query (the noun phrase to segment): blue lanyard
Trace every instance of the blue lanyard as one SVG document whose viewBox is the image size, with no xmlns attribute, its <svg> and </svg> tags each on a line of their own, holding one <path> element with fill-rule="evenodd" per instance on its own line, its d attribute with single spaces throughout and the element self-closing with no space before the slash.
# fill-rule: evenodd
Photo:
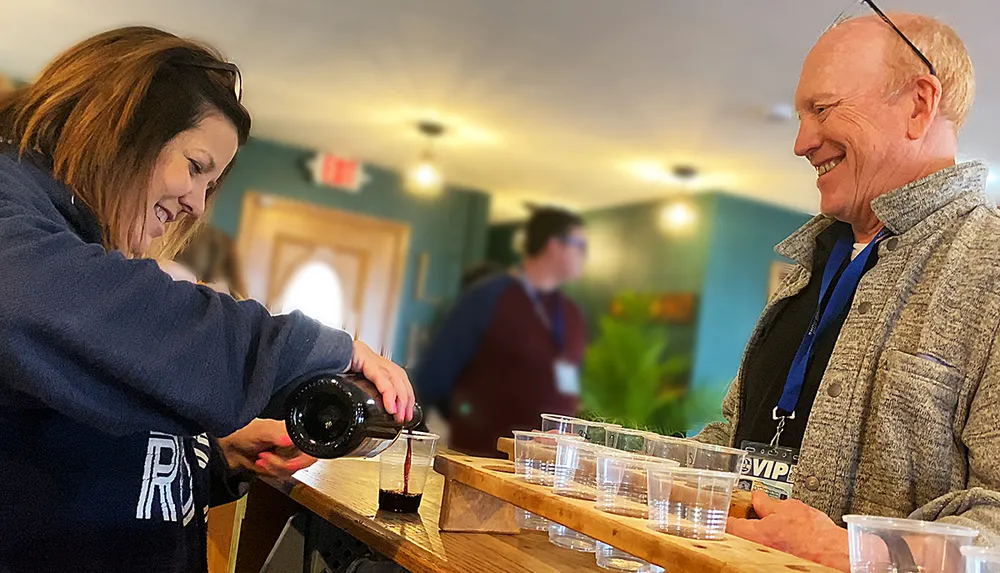
<svg viewBox="0 0 1000 573">
<path fill-rule="evenodd" d="M 564 347 L 565 325 L 561 301 L 557 299 L 553 306 L 553 310 L 550 316 L 541 300 L 540 296 L 536 289 L 529 282 L 523 274 L 518 276 L 525 291 L 532 303 L 536 313 L 543 324 L 550 332 L 559 355 L 563 355 Z"/>
<path fill-rule="evenodd" d="M 844 236 L 835 244 L 824 270 L 816 312 L 792 362 L 781 397 L 773 413 L 773 418 L 779 421 L 778 432 L 771 444 L 776 444 L 784 425 L 784 419 L 795 419 L 795 409 L 798 403 L 808 366 L 813 354 L 815 340 L 823 332 L 844 312 L 855 292 L 871 255 L 876 251 L 878 243 L 886 235 L 883 228 L 858 256 L 850 260 L 853 249 L 852 237 Z M 837 273 L 847 260 L 849 262 L 831 292 L 833 280 Z M 825 308 L 822 302 L 829 296 Z"/>
</svg>

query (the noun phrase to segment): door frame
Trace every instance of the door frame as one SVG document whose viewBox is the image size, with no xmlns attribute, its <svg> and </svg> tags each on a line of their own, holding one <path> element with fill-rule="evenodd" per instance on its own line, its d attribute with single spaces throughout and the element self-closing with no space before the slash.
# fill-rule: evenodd
<svg viewBox="0 0 1000 573">
<path fill-rule="evenodd" d="M 249 287 L 253 282 L 248 274 L 248 262 L 253 241 L 250 231 L 268 206 L 277 206 L 288 211 L 310 217 L 320 216 L 330 221 L 332 228 L 348 229 L 360 225 L 367 228 L 391 234 L 398 260 L 391 270 L 386 311 L 382 325 L 383 343 L 387 349 L 392 349 L 395 341 L 409 252 L 410 226 L 404 223 L 280 196 L 248 189 L 243 196 L 238 232 L 237 251 L 245 284 Z M 272 285 L 268 276 L 268 298 L 270 298 Z"/>
</svg>

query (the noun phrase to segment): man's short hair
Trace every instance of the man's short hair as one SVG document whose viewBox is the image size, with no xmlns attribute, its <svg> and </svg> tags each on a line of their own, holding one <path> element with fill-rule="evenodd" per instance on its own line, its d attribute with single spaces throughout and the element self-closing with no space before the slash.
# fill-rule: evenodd
<svg viewBox="0 0 1000 573">
<path fill-rule="evenodd" d="M 900 17 L 896 24 L 933 64 L 938 78 L 942 85 L 942 93 L 939 109 L 940 114 L 954 123 L 957 131 L 964 124 L 974 99 L 975 85 L 973 65 L 963 42 L 952 27 L 934 18 L 918 15 L 906 15 Z M 914 56 L 908 46 L 901 42 L 890 52 L 888 61 L 895 85 L 893 89 L 900 87 L 926 67 L 918 58 L 914 61 Z"/>
<path fill-rule="evenodd" d="M 584 226 L 584 221 L 580 216 L 567 210 L 555 207 L 539 207 L 534 209 L 525 227 L 525 241 L 524 246 L 526 256 L 533 257 L 539 255 L 545 248 L 551 239 L 567 237 L 573 229 Z"/>
<path fill-rule="evenodd" d="M 953 122 L 956 132 L 962 127 L 972 106 L 975 89 L 975 79 L 973 66 L 964 44 L 954 29 L 944 22 L 928 16 L 905 13 L 892 13 L 888 15 L 896 25 L 933 65 L 942 89 L 939 111 L 941 116 Z M 889 93 L 895 92 L 915 77 L 929 73 L 927 67 L 899 37 L 886 25 L 886 32 L 894 37 L 886 53 L 887 77 L 887 89 Z M 869 15 L 872 20 L 878 17 Z"/>
</svg>

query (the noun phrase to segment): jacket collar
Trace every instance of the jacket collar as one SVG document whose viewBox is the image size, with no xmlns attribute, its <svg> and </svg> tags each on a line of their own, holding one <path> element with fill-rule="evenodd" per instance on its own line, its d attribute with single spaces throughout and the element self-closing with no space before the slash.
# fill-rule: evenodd
<svg viewBox="0 0 1000 573">
<path fill-rule="evenodd" d="M 893 235 L 900 236 L 906 234 L 912 235 L 911 240 L 916 240 L 947 222 L 979 206 L 992 204 L 992 200 L 986 194 L 987 165 L 980 161 L 971 161 L 946 168 L 875 198 L 871 203 L 871 207 L 876 216 Z M 818 215 L 775 247 L 775 253 L 793 260 L 807 269 L 811 268 L 816 238 L 835 222 L 833 218 L 823 215 Z"/>
</svg>

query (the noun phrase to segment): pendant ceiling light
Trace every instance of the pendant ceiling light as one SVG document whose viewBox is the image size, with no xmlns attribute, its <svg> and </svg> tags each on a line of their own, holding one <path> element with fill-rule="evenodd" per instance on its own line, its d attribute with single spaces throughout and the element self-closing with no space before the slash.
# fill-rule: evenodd
<svg viewBox="0 0 1000 573">
<path fill-rule="evenodd" d="M 427 196 L 438 196 L 443 189 L 443 179 L 435 162 L 433 146 L 436 139 L 444 134 L 445 129 L 442 124 L 431 121 L 421 121 L 417 126 L 418 130 L 426 140 L 425 146 L 416 165 L 410 169 L 407 178 L 407 187 L 412 193 Z"/>
</svg>

